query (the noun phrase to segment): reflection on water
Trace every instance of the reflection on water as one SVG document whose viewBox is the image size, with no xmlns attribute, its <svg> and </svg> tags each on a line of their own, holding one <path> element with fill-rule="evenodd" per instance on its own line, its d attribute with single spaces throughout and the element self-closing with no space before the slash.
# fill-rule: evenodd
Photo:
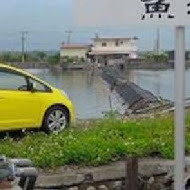
<svg viewBox="0 0 190 190">
<path fill-rule="evenodd" d="M 92 73 L 81 71 L 68 71 L 66 72 L 61 73 L 47 72 L 42 72 L 37 74 L 37 76 L 46 81 L 52 85 L 58 88 L 63 89 L 66 91 L 73 102 L 75 106 L 75 110 L 77 115 L 77 118 L 89 118 L 102 117 L 103 113 L 103 112 L 110 111 L 109 98 L 110 93 L 108 89 L 101 79 L 101 78 L 96 75 L 92 75 L 94 74 Z"/>
<path fill-rule="evenodd" d="M 52 85 L 58 88 L 63 89 L 67 92 L 73 101 L 75 106 L 76 113 L 78 118 L 89 118 L 102 117 L 102 112 L 110 111 L 111 107 L 109 101 L 110 92 L 105 84 L 98 75 L 85 71 L 69 71 L 61 73 L 61 72 L 57 73 L 46 70 L 31 70 L 29 71 Z M 152 92 L 156 96 L 171 100 L 174 100 L 174 71 L 172 70 L 157 71 L 145 70 L 131 70 L 126 73 L 126 76 L 130 81 L 135 83 L 143 88 Z M 117 101 L 118 97 L 112 94 L 111 96 L 113 109 L 121 109 L 121 101 Z M 190 88 L 188 82 L 190 79 L 190 70 L 186 70 L 186 85 L 187 89 L 186 96 L 190 98 Z"/>
</svg>

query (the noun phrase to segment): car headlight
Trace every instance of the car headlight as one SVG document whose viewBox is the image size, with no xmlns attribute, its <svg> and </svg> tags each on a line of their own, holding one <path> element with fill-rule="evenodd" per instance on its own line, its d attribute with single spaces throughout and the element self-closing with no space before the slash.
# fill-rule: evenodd
<svg viewBox="0 0 190 190">
<path fill-rule="evenodd" d="M 69 99 L 70 99 L 68 94 L 63 90 L 61 90 L 61 92 L 63 95 L 64 96 L 68 98 Z"/>
</svg>

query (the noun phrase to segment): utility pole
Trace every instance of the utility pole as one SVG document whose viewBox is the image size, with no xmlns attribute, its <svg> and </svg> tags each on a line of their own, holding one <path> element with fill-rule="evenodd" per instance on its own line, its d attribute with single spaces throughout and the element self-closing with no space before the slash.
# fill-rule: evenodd
<svg viewBox="0 0 190 190">
<path fill-rule="evenodd" d="M 160 28 L 157 28 L 157 33 L 156 46 L 156 52 L 159 56 L 160 52 Z"/>
<path fill-rule="evenodd" d="M 95 34 L 95 38 L 98 39 L 99 37 L 99 33 L 97 31 Z"/>
<path fill-rule="evenodd" d="M 185 190 L 185 186 L 184 182 L 185 176 L 185 100 L 185 49 L 185 27 L 183 26 L 177 26 L 175 30 L 176 43 L 175 56 L 175 186 L 174 190 Z"/>
<path fill-rule="evenodd" d="M 64 32 L 67 34 L 68 34 L 67 39 L 67 45 L 69 45 L 71 41 L 71 36 L 73 32 L 72 30 L 68 30 Z"/>
<path fill-rule="evenodd" d="M 26 36 L 28 33 L 28 31 L 23 31 L 21 32 L 22 38 L 21 36 L 22 46 L 22 63 L 26 62 L 25 61 L 25 44 Z"/>
</svg>

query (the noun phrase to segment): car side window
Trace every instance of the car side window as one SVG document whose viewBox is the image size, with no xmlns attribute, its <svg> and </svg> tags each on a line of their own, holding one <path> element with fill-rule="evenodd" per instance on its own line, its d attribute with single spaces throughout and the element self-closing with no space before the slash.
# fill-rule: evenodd
<svg viewBox="0 0 190 190">
<path fill-rule="evenodd" d="M 0 70 L 0 90 L 15 90 L 26 91 L 27 89 L 27 82 L 25 76 L 21 75 L 18 74 L 11 71 L 5 70 Z"/>
<path fill-rule="evenodd" d="M 29 83 L 33 83 L 35 86 L 35 91 L 43 92 L 47 92 L 48 91 L 46 86 L 39 82 L 31 78 L 29 78 Z"/>
</svg>

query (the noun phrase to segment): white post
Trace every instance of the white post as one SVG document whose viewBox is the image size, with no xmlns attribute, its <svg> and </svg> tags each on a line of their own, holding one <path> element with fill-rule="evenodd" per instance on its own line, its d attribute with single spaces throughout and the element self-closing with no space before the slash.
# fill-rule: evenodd
<svg viewBox="0 0 190 190">
<path fill-rule="evenodd" d="M 175 60 L 175 190 L 185 190 L 184 182 L 185 176 L 184 177 L 185 169 L 185 137 L 184 133 L 185 117 L 185 108 L 184 110 L 185 104 L 185 27 L 183 26 L 177 26 L 176 29 L 175 39 L 176 39 Z"/>
</svg>

